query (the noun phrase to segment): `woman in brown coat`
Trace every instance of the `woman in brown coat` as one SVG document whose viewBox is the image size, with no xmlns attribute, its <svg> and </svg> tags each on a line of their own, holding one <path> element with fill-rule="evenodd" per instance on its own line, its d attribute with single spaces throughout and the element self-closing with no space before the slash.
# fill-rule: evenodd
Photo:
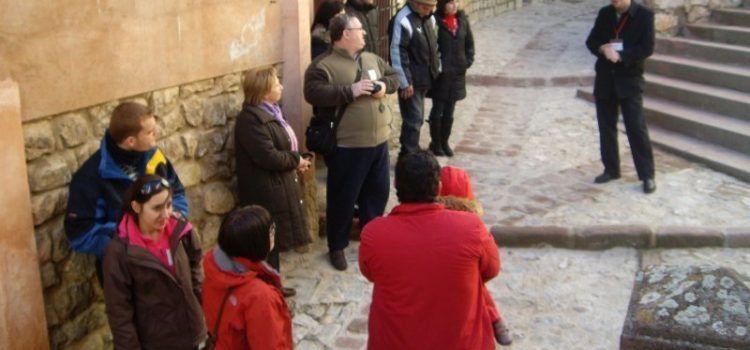
<svg viewBox="0 0 750 350">
<path fill-rule="evenodd" d="M 278 79 L 276 70 L 272 67 L 250 69 L 244 76 L 243 86 L 245 97 L 243 108 L 236 121 L 235 132 L 236 168 L 240 206 L 255 204 L 265 207 L 271 214 L 276 224 L 276 247 L 269 255 L 267 263 L 279 270 L 279 252 L 306 245 L 311 242 L 306 226 L 298 174 L 307 170 L 311 163 L 299 154 L 300 146 L 293 130 L 282 116 L 278 103 L 281 98 L 283 88 Z M 289 295 L 293 290 L 286 290 L 284 294 Z"/>
<path fill-rule="evenodd" d="M 191 224 L 184 219 L 172 215 L 172 190 L 168 181 L 156 175 L 147 175 L 137 180 L 129 189 L 123 203 L 122 216 L 117 229 L 117 234 L 105 250 L 103 261 L 104 293 L 106 309 L 115 349 L 173 349 L 177 350 L 196 349 L 206 336 L 206 329 L 200 303 L 202 277 L 200 264 L 202 253 L 199 240 L 193 233 Z"/>
</svg>

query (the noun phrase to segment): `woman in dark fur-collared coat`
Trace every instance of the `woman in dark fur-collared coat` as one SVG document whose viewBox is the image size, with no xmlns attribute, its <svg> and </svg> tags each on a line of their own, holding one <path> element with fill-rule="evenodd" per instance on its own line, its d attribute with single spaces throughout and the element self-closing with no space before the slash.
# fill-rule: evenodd
<svg viewBox="0 0 750 350">
<path fill-rule="evenodd" d="M 237 119 L 235 129 L 236 170 L 239 194 L 239 204 L 243 206 L 254 204 L 262 206 L 270 212 L 276 225 L 276 247 L 269 255 L 268 262 L 274 269 L 279 269 L 279 252 L 309 244 L 311 239 L 307 228 L 299 183 L 298 172 L 305 172 L 311 165 L 310 161 L 300 155 L 298 141 L 293 130 L 283 117 L 278 102 L 281 98 L 283 88 L 278 79 L 276 70 L 272 67 L 253 69 L 245 73 L 243 84 L 245 99 L 242 110 Z"/>
<path fill-rule="evenodd" d="M 438 48 L 441 60 L 441 72 L 427 95 L 432 98 L 433 104 L 429 117 L 431 141 L 428 149 L 436 156 L 453 156 L 453 151 L 448 142 L 452 130 L 453 118 L 456 102 L 466 97 L 466 87 L 465 78 L 467 69 L 472 65 L 474 58 L 474 40 L 467 15 L 462 11 L 458 9 L 458 2 L 453 0 L 438 0 L 436 19 L 438 30 Z"/>
</svg>

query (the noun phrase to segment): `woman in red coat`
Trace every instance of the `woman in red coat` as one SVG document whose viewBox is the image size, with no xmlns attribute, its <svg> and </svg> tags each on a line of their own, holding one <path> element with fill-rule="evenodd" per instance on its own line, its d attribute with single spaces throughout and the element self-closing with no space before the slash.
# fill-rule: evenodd
<svg viewBox="0 0 750 350">
<path fill-rule="evenodd" d="M 482 217 L 483 213 L 483 209 L 473 194 L 471 183 L 467 172 L 460 168 L 449 166 L 444 166 L 441 170 L 441 184 L 437 201 L 445 205 L 446 209 L 470 212 Z M 496 341 L 502 345 L 511 345 L 512 341 L 512 337 L 508 328 L 486 285 L 483 292 L 485 296 L 486 308 L 492 322 L 495 337 Z"/>
<path fill-rule="evenodd" d="M 218 238 L 218 247 L 209 252 L 204 259 L 205 280 L 204 282 L 203 307 L 209 332 L 216 343 L 215 350 L 241 350 L 245 349 L 262 350 L 281 350 L 293 348 L 291 318 L 289 310 L 281 291 L 282 285 L 278 272 L 264 262 L 275 243 L 275 226 L 268 211 L 256 204 L 237 209 L 226 216 L 221 226 Z"/>
</svg>

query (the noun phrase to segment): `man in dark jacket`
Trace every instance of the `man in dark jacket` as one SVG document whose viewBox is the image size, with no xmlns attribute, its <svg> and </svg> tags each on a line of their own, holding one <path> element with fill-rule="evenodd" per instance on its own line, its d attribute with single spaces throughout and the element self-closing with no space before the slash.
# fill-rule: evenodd
<svg viewBox="0 0 750 350">
<path fill-rule="evenodd" d="M 399 94 L 399 106 L 402 118 L 402 125 L 400 138 L 401 148 L 400 154 L 409 153 L 419 150 L 419 139 L 420 131 L 424 118 L 424 97 L 441 70 L 438 54 L 436 21 L 432 13 L 437 1 L 433 0 L 409 0 L 406 6 L 402 7 L 393 18 L 390 25 L 391 29 L 390 56 L 393 67 L 399 74 L 400 81 Z"/>
<path fill-rule="evenodd" d="M 364 51 L 371 52 L 377 54 L 377 45 L 379 38 L 377 15 L 377 11 L 372 11 L 378 7 L 374 4 L 374 0 L 347 0 L 345 8 L 346 13 L 354 16 L 359 20 L 366 31 L 365 44 Z"/>
<path fill-rule="evenodd" d="M 101 146 L 75 173 L 70 184 L 67 211 L 64 224 L 66 234 L 72 248 L 76 252 L 95 255 L 97 260 L 97 272 L 101 282 L 101 260 L 105 249 L 114 235 L 121 211 L 123 194 L 139 176 L 150 174 L 157 174 L 167 179 L 173 191 L 173 208 L 187 218 L 188 206 L 183 187 L 171 164 L 155 145 L 158 133 L 155 118 L 147 107 L 137 103 L 126 102 L 117 106 L 113 111 L 109 126 L 101 142 Z"/>
<path fill-rule="evenodd" d="M 372 53 L 362 51 L 365 45 L 362 24 L 355 16 L 344 14 L 331 18 L 330 31 L 333 49 L 317 57 L 306 70 L 304 81 L 304 94 L 307 101 L 316 107 L 316 116 L 336 116 L 344 108 L 336 133 L 337 147 L 324 157 L 328 168 L 326 192 L 326 230 L 331 264 L 338 270 L 345 270 L 348 265 L 343 251 L 348 245 L 355 203 L 359 206 L 360 226 L 383 214 L 390 192 L 388 142 L 392 117 L 384 95 L 396 92 L 398 85 L 398 75 L 383 59 Z"/>
<path fill-rule="evenodd" d="M 595 66 L 596 76 L 594 90 L 600 137 L 601 156 L 605 171 L 595 179 L 595 183 L 605 183 L 620 177 L 620 168 L 617 132 L 618 107 L 622 111 L 623 119 L 638 177 L 642 182 L 644 193 L 652 193 L 657 188 L 654 179 L 654 164 L 649 135 L 642 109 L 643 71 L 643 61 L 653 53 L 654 45 L 654 13 L 647 8 L 630 0 L 611 0 L 611 4 L 601 9 L 586 42 L 588 49 L 598 58 Z"/>
</svg>

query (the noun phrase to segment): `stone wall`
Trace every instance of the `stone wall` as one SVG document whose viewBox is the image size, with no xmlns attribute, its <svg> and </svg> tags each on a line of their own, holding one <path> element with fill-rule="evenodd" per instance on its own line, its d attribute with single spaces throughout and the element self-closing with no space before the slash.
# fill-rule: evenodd
<svg viewBox="0 0 750 350">
<path fill-rule="evenodd" d="M 73 253 L 69 247 L 63 229 L 63 221 L 68 195 L 67 186 L 74 172 L 98 147 L 113 108 L 122 101 L 133 100 L 150 106 L 155 112 L 161 132 L 158 144 L 175 167 L 186 189 L 190 207 L 190 219 L 201 234 L 205 249 L 214 245 L 222 216 L 235 206 L 235 185 L 233 177 L 233 133 L 234 117 L 239 113 L 243 99 L 239 72 L 214 78 L 151 92 L 25 123 L 23 129 L 32 203 L 39 264 L 42 277 L 51 348 L 101 349 L 111 347 L 111 339 L 104 310 L 103 297 L 95 274 L 93 257 Z"/>
<path fill-rule="evenodd" d="M 712 10 L 719 8 L 734 7 L 738 7 L 742 5 L 742 0 L 644 0 L 643 4 L 655 11 L 655 27 L 657 34 L 672 36 L 679 34 L 682 28 L 685 24 L 692 23 L 705 19 L 710 16 Z"/>
</svg>

